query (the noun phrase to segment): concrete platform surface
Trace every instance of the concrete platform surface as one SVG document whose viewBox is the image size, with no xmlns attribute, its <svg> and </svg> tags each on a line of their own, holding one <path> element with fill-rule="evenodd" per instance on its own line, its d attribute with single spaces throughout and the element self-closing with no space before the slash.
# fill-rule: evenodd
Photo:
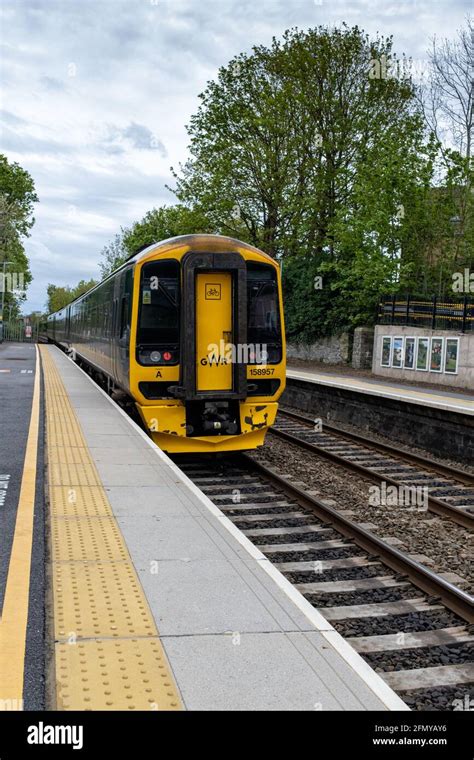
<svg viewBox="0 0 474 760">
<path fill-rule="evenodd" d="M 366 710 L 407 709 L 403 702 L 249 540 L 244 536 L 147 436 L 87 375 L 55 346 L 47 348 L 67 391 L 69 402 L 77 417 L 87 448 L 96 468 L 151 611 L 184 707 L 196 710 L 280 709 L 285 710 Z"/>
<path fill-rule="evenodd" d="M 366 378 L 348 375 L 342 375 L 290 367 L 287 370 L 287 378 L 304 381 L 376 396 L 382 396 L 407 403 L 421 405 L 474 416 L 474 396 L 453 391 L 436 390 L 398 383 L 390 380 Z"/>
</svg>

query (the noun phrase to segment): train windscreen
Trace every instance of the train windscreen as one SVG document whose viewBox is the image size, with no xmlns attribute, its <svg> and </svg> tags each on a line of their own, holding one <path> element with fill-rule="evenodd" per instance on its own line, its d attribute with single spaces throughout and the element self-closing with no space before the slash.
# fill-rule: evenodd
<svg viewBox="0 0 474 760">
<path fill-rule="evenodd" d="M 277 276 L 275 269 L 271 266 L 248 261 L 247 266 L 247 337 L 248 343 L 256 345 L 267 345 L 267 363 L 277 363 L 281 361 L 281 328 L 280 321 Z"/>
<path fill-rule="evenodd" d="M 180 311 L 180 279 L 179 262 L 172 260 L 150 262 L 143 266 L 141 278 L 140 303 L 137 339 L 138 359 L 142 364 L 177 364 L 179 359 Z"/>
</svg>

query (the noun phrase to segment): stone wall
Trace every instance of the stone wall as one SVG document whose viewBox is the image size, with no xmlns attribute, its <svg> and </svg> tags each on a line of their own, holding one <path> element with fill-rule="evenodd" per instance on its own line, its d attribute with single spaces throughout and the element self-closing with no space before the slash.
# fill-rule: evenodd
<svg viewBox="0 0 474 760">
<path fill-rule="evenodd" d="M 387 378 L 407 380 L 413 382 L 423 382 L 442 385 L 446 385 L 469 389 L 474 392 L 474 332 L 466 333 L 461 333 L 454 330 L 439 330 L 433 331 L 429 329 L 406 326 L 379 325 L 375 328 L 372 370 L 374 374 Z M 436 371 L 430 370 L 430 350 L 428 354 L 428 369 L 424 370 L 381 366 L 383 338 L 385 336 L 400 337 L 405 340 L 410 337 L 415 339 L 415 367 L 416 365 L 416 350 L 418 338 L 444 338 L 442 363 L 444 371 L 444 356 L 446 348 L 446 339 L 459 339 L 457 372 Z"/>
<path fill-rule="evenodd" d="M 370 369 L 372 366 L 374 335 L 374 327 L 359 327 L 354 330 L 352 357 L 352 367 L 358 369 Z"/>
<path fill-rule="evenodd" d="M 371 431 L 386 436 L 391 439 L 392 444 L 397 441 L 408 445 L 420 447 L 431 454 L 464 462 L 472 463 L 474 456 L 474 416 L 445 410 L 353 390 L 288 378 L 287 385 L 281 399 L 281 403 L 295 408 L 322 420 L 324 429 L 324 422 L 350 424 L 364 435 L 368 435 Z"/>
<path fill-rule="evenodd" d="M 329 364 L 345 364 L 349 361 L 350 341 L 348 332 L 340 335 L 321 338 L 316 342 L 311 344 L 287 344 L 287 359 L 297 359 L 309 361 L 318 361 Z"/>
</svg>

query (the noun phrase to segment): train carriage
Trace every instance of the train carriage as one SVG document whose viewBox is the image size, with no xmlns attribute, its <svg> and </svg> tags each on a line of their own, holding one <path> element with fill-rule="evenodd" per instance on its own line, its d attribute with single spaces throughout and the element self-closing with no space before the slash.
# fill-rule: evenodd
<svg viewBox="0 0 474 760">
<path fill-rule="evenodd" d="M 169 453 L 192 452 L 215 452 L 250 449 L 263 444 L 266 431 L 275 420 L 278 400 L 285 386 L 285 342 L 280 273 L 278 263 L 262 251 L 235 239 L 214 235 L 188 235 L 169 239 L 152 245 L 133 256 L 101 283 L 47 319 L 44 337 L 71 351 L 95 373 L 107 381 L 108 389 L 120 389 L 133 400 L 150 435 L 161 448 Z"/>
</svg>

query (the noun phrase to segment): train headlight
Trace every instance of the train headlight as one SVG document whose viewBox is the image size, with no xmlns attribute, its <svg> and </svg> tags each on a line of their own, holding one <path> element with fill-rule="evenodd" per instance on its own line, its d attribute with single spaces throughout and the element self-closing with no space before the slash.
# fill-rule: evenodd
<svg viewBox="0 0 474 760">
<path fill-rule="evenodd" d="M 156 363 L 160 361 L 161 357 L 161 353 L 158 351 L 152 351 L 150 355 L 150 358 L 153 363 Z"/>
</svg>

